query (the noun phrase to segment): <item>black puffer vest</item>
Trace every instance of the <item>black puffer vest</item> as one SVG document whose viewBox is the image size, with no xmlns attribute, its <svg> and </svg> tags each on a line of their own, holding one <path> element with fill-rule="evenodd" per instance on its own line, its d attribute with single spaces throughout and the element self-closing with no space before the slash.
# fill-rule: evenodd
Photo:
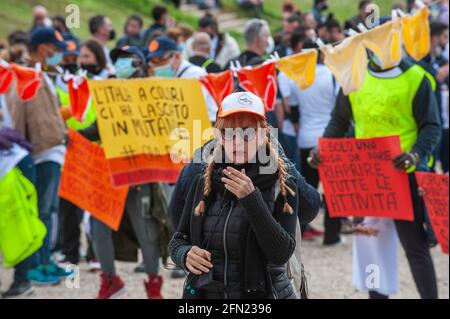
<svg viewBox="0 0 450 319">
<path fill-rule="evenodd" d="M 203 298 L 214 299 L 226 298 L 233 299 L 257 298 L 274 299 L 296 299 L 294 291 L 287 274 L 286 266 L 274 266 L 263 260 L 265 282 L 261 282 L 260 285 L 266 287 L 266 293 L 257 292 L 246 289 L 243 285 L 246 276 L 244 264 L 253 261 L 246 261 L 247 238 L 250 226 L 243 209 L 236 198 L 231 198 L 222 194 L 217 194 L 203 217 L 192 216 L 193 219 L 203 218 L 201 229 L 191 229 L 191 233 L 197 231 L 201 231 L 203 240 L 209 238 L 208 242 L 204 243 L 212 254 L 213 270 L 213 280 L 224 283 L 226 288 L 224 292 L 204 291 Z M 274 205 L 275 189 L 266 191 L 264 197 L 270 210 L 273 211 Z M 195 228 L 199 223 L 190 223 Z M 262 252 L 257 255 L 262 256 Z"/>
</svg>

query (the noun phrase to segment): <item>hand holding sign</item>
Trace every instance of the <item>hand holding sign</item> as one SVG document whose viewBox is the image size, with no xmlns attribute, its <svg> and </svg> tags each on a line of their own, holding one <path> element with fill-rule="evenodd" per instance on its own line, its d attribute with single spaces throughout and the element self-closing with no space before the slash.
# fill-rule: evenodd
<svg viewBox="0 0 450 319">
<path fill-rule="evenodd" d="M 413 221 L 413 213 L 408 176 L 402 171 L 395 169 L 392 160 L 394 156 L 401 153 L 399 136 L 368 139 L 353 139 L 349 138 L 335 139 L 322 138 L 319 140 L 320 160 L 316 159 L 313 163 L 319 163 L 319 174 L 322 181 L 328 208 L 331 217 L 357 216 L 370 216 Z"/>
<path fill-rule="evenodd" d="M 128 191 L 128 187 L 114 188 L 103 149 L 99 146 L 90 142 L 75 131 L 69 130 L 70 147 L 67 151 L 62 173 L 59 194 L 63 198 L 75 204 L 79 207 L 90 212 L 95 217 L 116 231 L 120 224 Z"/>
<path fill-rule="evenodd" d="M 449 242 L 448 238 L 449 230 L 449 176 L 447 175 L 428 173 L 416 172 L 415 174 L 419 187 L 422 191 L 423 196 L 429 217 L 434 231 L 444 253 L 449 254 Z"/>
</svg>

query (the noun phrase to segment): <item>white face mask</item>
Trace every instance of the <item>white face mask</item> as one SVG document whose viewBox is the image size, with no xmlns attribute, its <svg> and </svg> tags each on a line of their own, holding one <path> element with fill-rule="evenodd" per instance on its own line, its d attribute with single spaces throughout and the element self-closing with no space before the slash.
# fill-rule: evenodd
<svg viewBox="0 0 450 319">
<path fill-rule="evenodd" d="M 266 49 L 266 54 L 270 54 L 274 51 L 275 45 L 274 39 L 271 37 L 269 37 L 268 40 L 268 45 Z"/>
</svg>

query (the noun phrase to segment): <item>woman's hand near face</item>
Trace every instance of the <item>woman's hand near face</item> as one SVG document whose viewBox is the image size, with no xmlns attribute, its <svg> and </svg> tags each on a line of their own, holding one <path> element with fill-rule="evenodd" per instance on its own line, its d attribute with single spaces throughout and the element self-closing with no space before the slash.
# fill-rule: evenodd
<svg viewBox="0 0 450 319">
<path fill-rule="evenodd" d="M 227 167 L 229 168 L 223 170 L 225 177 L 220 178 L 224 184 L 226 189 L 236 195 L 238 199 L 244 198 L 251 194 L 255 189 L 252 180 L 245 174 L 245 170 L 239 171 L 231 167 Z"/>
<path fill-rule="evenodd" d="M 208 273 L 210 268 L 214 267 L 211 262 L 211 253 L 207 251 L 196 246 L 193 246 L 187 254 L 186 262 L 186 266 L 188 270 L 192 273 L 196 275 L 200 275 L 203 273 Z"/>
</svg>

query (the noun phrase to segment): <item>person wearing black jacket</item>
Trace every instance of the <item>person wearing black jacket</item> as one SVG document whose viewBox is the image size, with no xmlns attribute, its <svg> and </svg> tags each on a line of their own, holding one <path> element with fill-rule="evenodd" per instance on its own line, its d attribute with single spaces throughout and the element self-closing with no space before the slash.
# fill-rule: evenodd
<svg viewBox="0 0 450 319">
<path fill-rule="evenodd" d="M 259 19 L 252 19 L 247 22 L 244 33 L 245 46 L 246 50 L 239 55 L 239 57 L 231 59 L 226 65 L 225 70 L 230 68 L 232 62 L 236 63 L 237 61 L 242 67 L 247 66 L 255 66 L 263 63 L 267 48 L 269 47 L 270 29 L 268 25 L 267 21 Z"/>
<path fill-rule="evenodd" d="M 184 208 L 188 199 L 188 193 L 192 183 L 195 178 L 203 173 L 205 163 L 201 157 L 215 147 L 216 141 L 212 140 L 196 151 L 192 162 L 188 163 L 181 172 L 175 187 L 168 206 L 170 226 L 173 231 L 177 230 L 181 217 Z M 299 208 L 298 217 L 300 224 L 304 225 L 312 222 L 317 216 L 322 203 L 322 199 L 320 194 L 312 185 L 308 184 L 305 178 L 298 171 L 293 163 L 286 157 L 283 148 L 275 139 L 272 143 L 277 144 L 279 155 L 286 163 L 289 174 L 293 176 L 297 181 L 297 190 L 299 197 Z"/>
<path fill-rule="evenodd" d="M 185 286 L 184 298 L 204 298 L 208 299 L 227 298 L 272 298 L 291 299 L 296 297 L 285 267 L 296 247 L 295 234 L 297 220 L 299 198 L 296 178 L 289 174 L 285 160 L 279 156 L 276 148 L 270 141 L 264 113 L 264 105 L 261 99 L 249 92 L 232 93 L 224 100 L 215 126 L 217 143 L 207 162 L 202 175 L 198 175 L 192 180 L 179 225 L 169 245 L 170 255 L 177 266 L 181 267 L 190 273 Z M 262 160 L 260 151 L 270 154 L 268 163 Z"/>
<path fill-rule="evenodd" d="M 209 73 L 218 73 L 222 72 L 222 68 L 216 63 L 215 63 L 214 59 L 210 58 L 209 55 L 211 48 L 211 38 L 207 33 L 203 32 L 197 32 L 193 37 L 192 47 L 193 49 L 193 55 L 189 57 L 189 62 L 200 67 L 205 69 Z"/>
<path fill-rule="evenodd" d="M 437 299 L 438 295 L 435 271 L 427 240 L 426 232 L 424 228 L 425 218 L 424 202 L 418 193 L 418 187 L 413 172 L 415 170 L 428 171 L 427 163 L 430 156 L 439 141 L 441 132 L 438 108 L 434 94 L 426 71 L 421 67 L 404 60 L 398 66 L 388 70 L 383 70 L 375 56 L 369 52 L 371 60 L 364 82 L 361 88 L 347 96 L 340 92 L 330 120 L 323 136 L 329 138 L 345 137 L 353 121 L 356 138 L 379 137 L 391 135 L 399 135 L 401 140 L 402 152 L 393 159 L 393 163 L 396 168 L 407 172 L 409 178 L 414 215 L 414 221 L 395 220 L 396 229 L 401 243 L 404 249 L 420 296 L 425 299 Z M 318 167 L 321 162 L 319 149 L 314 149 L 309 159 L 310 166 Z"/>
</svg>

